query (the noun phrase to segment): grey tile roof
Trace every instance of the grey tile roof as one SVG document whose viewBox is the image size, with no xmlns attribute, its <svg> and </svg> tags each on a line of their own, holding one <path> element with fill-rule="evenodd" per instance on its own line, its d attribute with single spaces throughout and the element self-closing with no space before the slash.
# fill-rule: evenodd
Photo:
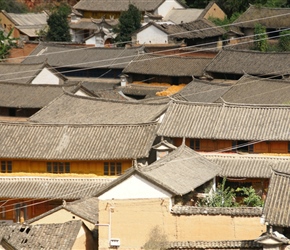
<svg viewBox="0 0 290 250">
<path fill-rule="evenodd" d="M 207 139 L 242 140 L 250 141 L 261 140 L 290 141 L 289 127 L 290 121 L 290 106 L 237 105 L 231 104 L 214 104 L 171 102 L 167 110 L 164 118 L 157 132 L 159 136 L 180 137 Z"/>
<path fill-rule="evenodd" d="M 12 63 L 0 63 L 0 82 L 9 82 L 25 84 L 30 83 L 41 70 L 43 69 L 44 65 L 43 63 L 40 63 L 28 65 Z"/>
<path fill-rule="evenodd" d="M 48 64 L 54 67 L 79 68 L 113 68 L 120 69 L 125 68 L 130 61 L 135 57 L 142 48 L 113 48 L 83 47 L 68 46 L 55 44 L 41 43 L 33 51 L 30 55 L 30 57 L 28 57 L 22 61 L 23 64 L 42 63 L 47 60 Z"/>
<path fill-rule="evenodd" d="M 289 208 L 290 204 L 290 172 L 288 168 L 288 172 L 283 173 L 274 171 L 271 177 L 266 200 L 264 206 L 263 213 L 265 216 L 265 222 L 268 222 L 269 225 L 284 227 L 290 227 L 290 212 Z"/>
<path fill-rule="evenodd" d="M 205 68 L 211 61 L 212 59 L 208 58 L 186 57 L 170 56 L 166 56 L 143 54 L 139 54 L 141 55 L 135 57 L 122 72 L 128 74 L 132 73 L 136 74 L 157 75 L 170 76 L 174 77 L 177 76 L 181 77 L 182 76 L 195 76 L 197 77 L 202 76 Z"/>
<path fill-rule="evenodd" d="M 62 249 L 72 249 L 73 246 L 77 238 L 79 232 L 83 224 L 81 220 L 76 220 L 63 223 L 55 224 L 24 225 L 20 224 L 14 224 L 6 227 L 7 232 L 5 232 L 1 243 L 6 247 L 8 247 L 4 249 L 26 250 L 27 249 L 49 249 L 53 250 Z"/>
<path fill-rule="evenodd" d="M 90 11 L 99 11 L 114 12 L 118 12 L 125 11 L 127 10 L 130 3 L 137 7 L 140 11 L 152 11 L 156 9 L 160 4 L 164 2 L 164 0 L 149 0 L 145 1 L 141 0 L 92 0 L 80 0 L 75 6 L 74 4 L 74 9 L 85 11 L 85 10 Z"/>
<path fill-rule="evenodd" d="M 106 187 L 100 191 L 97 195 L 98 196 L 125 180 L 135 173 L 174 195 L 183 195 L 193 190 L 208 181 L 214 178 L 220 170 L 220 167 L 214 163 L 209 161 L 204 157 L 186 146 L 183 145 L 162 158 L 148 166 L 142 167 L 133 167 Z"/>
<path fill-rule="evenodd" d="M 64 209 L 74 214 L 83 219 L 95 224 L 98 223 L 98 217 L 99 208 L 98 206 L 99 202 L 98 198 L 94 197 L 89 197 L 91 198 L 82 198 L 82 199 L 71 202 L 66 202 L 62 205 L 48 211 L 47 212 L 26 221 L 26 223 L 30 224 L 39 220 L 53 213 L 62 209 Z"/>
<path fill-rule="evenodd" d="M 0 106 L 3 107 L 26 108 L 41 108 L 45 106 L 53 100 L 59 96 L 63 95 L 63 89 L 64 85 L 40 85 L 28 84 L 6 83 L 0 83 Z"/>
<path fill-rule="evenodd" d="M 251 5 L 250 6 L 244 13 L 243 13 L 233 23 L 234 27 L 235 26 L 246 28 L 254 28 L 256 23 L 258 23 L 268 28 L 280 29 L 281 28 L 287 28 L 289 27 L 290 17 L 290 8 L 273 8 Z"/>
<path fill-rule="evenodd" d="M 176 194 L 182 195 L 187 193 L 203 184 L 211 179 L 215 177 L 220 170 L 220 166 L 214 163 L 209 161 L 201 155 L 197 153 L 188 147 L 183 145 L 178 148 L 164 157 L 147 167 L 140 168 L 140 172 L 148 178 L 149 178 L 172 191 Z"/>
<path fill-rule="evenodd" d="M 188 241 L 180 242 L 182 241 L 171 242 L 169 243 L 167 248 L 165 248 L 169 250 L 186 249 L 237 249 L 263 249 L 263 246 L 253 240 L 241 240 L 233 241 L 227 240 L 229 241 Z"/>
<path fill-rule="evenodd" d="M 196 79 L 193 80 L 193 81 L 189 83 L 181 90 L 175 94 L 171 96 L 174 99 L 183 101 L 198 102 L 203 102 L 205 103 L 214 102 L 220 98 L 224 93 L 230 89 L 231 85 L 227 84 L 217 83 L 213 83 L 208 81 L 204 81 Z"/>
<path fill-rule="evenodd" d="M 150 123 L 134 125 L 51 125 L 23 123 L 0 123 L 0 158 L 27 159 L 60 160 L 95 160 L 134 159 L 148 157 L 149 152 L 155 138 L 157 123 Z"/>
<path fill-rule="evenodd" d="M 272 174 L 272 169 L 276 169 L 280 171 L 290 171 L 290 157 L 284 156 L 272 156 L 250 155 L 228 154 L 223 153 L 221 154 L 203 154 L 204 157 L 222 167 L 222 169 L 218 175 L 227 177 L 248 178 L 265 178 L 269 179 Z"/>
<path fill-rule="evenodd" d="M 204 9 L 188 8 L 186 9 L 173 9 L 169 11 L 167 15 L 162 19 L 166 21 L 171 21 L 175 23 L 176 24 L 185 23 L 194 21 L 199 18 L 201 14 L 202 14 Z"/>
<path fill-rule="evenodd" d="M 110 183 L 113 179 L 97 178 L 91 178 L 51 177 L 8 177 L 0 176 L 0 197 L 2 198 L 45 199 L 80 199 L 84 197 L 89 197 L 94 195 L 101 189 Z"/>
<path fill-rule="evenodd" d="M 245 74 L 237 83 L 222 96 L 225 102 L 237 103 L 262 104 L 290 104 L 290 81 L 285 79 L 285 80 L 268 79 L 250 76 Z"/>
<path fill-rule="evenodd" d="M 226 33 L 226 30 L 221 27 L 217 26 L 210 21 L 206 19 L 202 18 L 191 22 L 178 24 L 158 24 L 154 22 L 149 23 L 145 26 L 144 26 L 137 31 L 135 33 L 142 30 L 151 25 L 153 25 L 167 34 L 174 38 L 181 39 L 203 39 L 207 37 L 217 37 L 221 36 Z"/>
<path fill-rule="evenodd" d="M 219 37 L 225 34 L 226 30 L 220 26 L 216 26 L 215 24 L 208 20 L 204 18 L 203 18 L 192 22 L 179 24 L 181 27 L 187 31 L 191 31 L 184 34 L 180 34 L 174 35 L 174 37 L 181 38 L 197 39 L 198 38 L 203 39 L 209 37 Z"/>
<path fill-rule="evenodd" d="M 126 95 L 132 95 L 141 96 L 145 96 L 145 98 L 154 97 L 156 97 L 156 93 L 159 92 L 166 90 L 169 87 L 163 86 L 152 86 L 149 84 L 146 85 L 148 86 L 136 84 L 131 84 L 124 87 L 120 87 L 119 89 Z"/>
<path fill-rule="evenodd" d="M 262 208 L 256 207 L 202 207 L 188 206 L 184 206 L 176 205 L 171 209 L 171 213 L 175 215 L 220 215 L 239 216 L 260 217 L 262 214 Z"/>
<path fill-rule="evenodd" d="M 290 71 L 288 66 L 290 62 L 290 52 L 264 52 L 240 50 L 228 49 L 222 49 L 218 54 L 205 69 L 206 73 L 207 72 L 230 74 L 244 75 L 246 73 L 252 75 L 261 75 L 265 76 L 289 74 Z"/>
<path fill-rule="evenodd" d="M 52 102 L 47 106 L 30 118 L 30 121 L 44 123 L 73 124 L 135 124 L 156 121 L 161 114 L 164 113 L 167 107 L 167 103 L 159 104 L 144 104 L 136 102 L 106 100 L 90 97 L 83 97 L 66 93 Z"/>
<path fill-rule="evenodd" d="M 45 12 L 39 13 L 8 13 L 4 11 L 4 12 L 9 19 L 17 26 L 25 26 L 30 25 L 28 26 L 35 25 L 43 25 L 47 24 L 47 20 L 48 16 Z"/>
<path fill-rule="evenodd" d="M 80 19 L 76 22 L 71 22 L 69 23 L 69 27 L 72 29 L 89 30 L 99 30 L 99 26 L 94 22 L 93 21 L 92 19 L 88 18 L 82 18 Z"/>
</svg>

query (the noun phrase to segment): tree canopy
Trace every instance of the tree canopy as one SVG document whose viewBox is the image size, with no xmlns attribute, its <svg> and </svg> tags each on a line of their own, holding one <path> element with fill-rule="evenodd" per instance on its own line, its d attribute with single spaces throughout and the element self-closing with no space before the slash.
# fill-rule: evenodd
<svg viewBox="0 0 290 250">
<path fill-rule="evenodd" d="M 67 17 L 70 11 L 70 8 L 66 5 L 62 5 L 53 11 L 53 12 L 49 17 L 47 21 L 49 28 L 46 36 L 46 40 L 50 41 L 54 41 L 67 42 L 71 41 L 71 36 L 69 30 L 69 26 L 68 22 Z"/>
<path fill-rule="evenodd" d="M 115 40 L 121 45 L 119 46 L 125 46 L 125 43 L 128 43 L 128 41 L 131 41 L 131 35 L 134 31 L 138 30 L 141 26 L 141 13 L 138 9 L 138 8 L 131 4 L 129 4 L 128 10 L 121 13 L 119 20 L 119 24 L 116 30 L 114 31 L 118 33 L 118 34 Z"/>
<path fill-rule="evenodd" d="M 4 10 L 9 13 L 23 13 L 28 11 L 28 9 L 26 5 L 18 2 L 17 0 L 0 0 L 1 11 L 2 10 Z"/>
<path fill-rule="evenodd" d="M 10 51 L 12 47 L 16 47 L 16 40 L 18 39 L 12 38 L 10 37 L 13 31 L 13 29 L 11 29 L 9 33 L 7 35 L 3 32 L 5 31 L 0 30 L 0 61 L 4 59 L 8 56 Z"/>
</svg>

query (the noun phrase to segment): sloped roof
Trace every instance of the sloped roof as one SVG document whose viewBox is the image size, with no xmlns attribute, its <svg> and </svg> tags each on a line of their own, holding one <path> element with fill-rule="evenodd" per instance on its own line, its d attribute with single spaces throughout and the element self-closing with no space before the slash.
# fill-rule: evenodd
<svg viewBox="0 0 290 250">
<path fill-rule="evenodd" d="M 145 85 L 137 84 L 131 84 L 124 87 L 120 87 L 119 89 L 126 95 L 132 95 L 141 96 L 145 96 L 145 98 L 154 97 L 156 97 L 156 93 L 159 92 L 166 90 L 169 87 L 165 86 L 152 86 L 149 84 Z"/>
<path fill-rule="evenodd" d="M 0 176 L 0 198 L 12 198 L 35 199 L 80 199 L 86 197 L 90 197 L 97 193 L 101 189 L 110 183 L 113 179 L 97 178 L 91 178 L 51 177 L 10 177 Z"/>
<path fill-rule="evenodd" d="M 264 206 L 263 213 L 265 216 L 265 222 L 268 222 L 268 224 L 273 226 L 290 227 L 290 212 L 289 208 L 290 200 L 290 173 L 289 168 L 287 172 L 280 172 L 274 171 L 271 177 L 269 186 L 266 200 Z"/>
<path fill-rule="evenodd" d="M 82 18 L 80 19 L 76 22 L 71 22 L 70 21 L 69 26 L 71 29 L 92 30 L 99 30 L 99 26 L 94 22 L 93 21 L 91 18 Z"/>
<path fill-rule="evenodd" d="M 246 73 L 252 75 L 264 75 L 262 76 L 290 74 L 290 71 L 288 66 L 290 63 L 290 52 L 265 52 L 240 50 L 228 49 L 222 49 L 218 54 L 208 65 L 205 70 L 207 72 L 219 73 L 244 75 Z"/>
<path fill-rule="evenodd" d="M 39 13 L 8 13 L 5 11 L 1 11 L 17 26 L 24 26 L 31 25 L 29 26 L 36 25 L 43 25 L 47 24 L 47 20 L 48 16 L 45 12 Z"/>
<path fill-rule="evenodd" d="M 152 11 L 156 9 L 160 5 L 165 1 L 163 0 L 150 0 L 146 1 L 140 0 L 108 0 L 110 1 L 104 0 L 80 0 L 73 8 L 75 9 L 85 11 L 98 11 L 115 12 L 126 11 L 128 8 L 129 4 L 133 4 L 135 6 L 141 11 Z"/>
<path fill-rule="evenodd" d="M 27 25 L 23 26 L 16 26 L 17 29 L 22 33 L 28 36 L 29 37 L 34 37 L 32 38 L 39 37 L 38 32 L 46 27 L 46 25 L 34 25 L 28 26 L 30 25 Z"/>
<path fill-rule="evenodd" d="M 157 123 L 150 123 L 134 125 L 52 125 L 23 123 L 0 123 L 0 158 L 19 159 L 68 160 L 102 160 L 125 159 L 134 159 L 147 157 L 156 135 L 155 136 Z"/>
<path fill-rule="evenodd" d="M 171 21 L 175 23 L 176 24 L 185 23 L 194 21 L 199 18 L 201 14 L 202 14 L 204 9 L 188 8 L 186 9 L 173 9 L 169 11 L 167 15 L 162 19 L 166 21 Z"/>
<path fill-rule="evenodd" d="M 37 221 L 61 209 L 64 209 L 90 222 L 95 224 L 98 223 L 98 217 L 99 208 L 98 206 L 99 202 L 98 198 L 94 197 L 89 197 L 91 198 L 82 198 L 82 199 L 71 202 L 66 202 L 62 204 L 62 205 L 48 211 L 36 217 L 30 219 L 25 222 L 29 224 Z"/>
<path fill-rule="evenodd" d="M 290 141 L 289 129 L 290 119 L 290 106 L 237 105 L 231 104 L 212 104 L 176 102 L 171 102 L 168 108 L 164 118 L 157 132 L 159 136 L 180 137 L 207 139 L 244 140 L 265 140 Z"/>
<path fill-rule="evenodd" d="M 170 190 L 171 190 L 176 194 L 182 195 L 187 193 L 203 184 L 208 181 L 214 178 L 220 170 L 220 166 L 216 164 L 209 161 L 201 155 L 184 145 L 183 145 L 178 148 L 159 160 L 150 165 L 146 167 L 140 168 L 139 171 L 148 178 Z"/>
<path fill-rule="evenodd" d="M 26 84 L 31 82 L 40 71 L 44 68 L 45 64 L 42 62 L 40 63 L 27 65 L 23 64 L 9 63 L 0 63 L 0 82 L 9 82 Z"/>
<path fill-rule="evenodd" d="M 276 169 L 280 171 L 285 171 L 290 170 L 290 157 L 282 156 L 272 156 L 250 155 L 228 154 L 223 153 L 221 154 L 203 154 L 204 157 L 220 166 L 221 166 L 221 170 L 218 175 L 224 177 L 249 178 L 265 178 L 269 179 L 272 174 L 272 169 Z"/>
<path fill-rule="evenodd" d="M 177 195 L 183 195 L 193 190 L 208 181 L 214 178 L 220 170 L 219 166 L 209 161 L 201 155 L 184 145 L 183 145 L 162 158 L 148 166 L 142 167 L 133 167 L 115 180 L 109 185 L 100 191 L 97 195 L 98 196 L 104 193 L 113 187 L 125 180 L 133 174 L 137 174 L 172 194 Z"/>
<path fill-rule="evenodd" d="M 50 102 L 59 96 L 63 94 L 63 85 L 42 85 L 28 84 L 6 83 L 0 83 L 0 106 L 3 107 L 26 108 L 41 108 L 45 106 Z M 72 89 L 72 86 L 68 87 Z M 69 85 L 64 85 L 67 87 Z"/>
<path fill-rule="evenodd" d="M 80 68 L 113 68 L 122 69 L 140 52 L 141 48 L 107 48 L 91 47 L 69 46 L 62 45 L 41 43 L 33 51 L 27 58 L 22 61 L 23 64 L 42 63 L 47 60 L 47 63 L 53 67 Z"/>
<path fill-rule="evenodd" d="M 211 58 L 184 57 L 172 56 L 164 56 L 148 54 L 141 54 L 135 57 L 127 66 L 123 71 L 123 73 L 132 74 L 132 73 L 137 74 L 157 75 L 172 76 L 195 76 L 197 77 L 202 76 L 205 68 L 211 61 Z"/>
<path fill-rule="evenodd" d="M 160 24 L 148 23 L 148 25 L 153 25 L 161 30 L 167 34 L 171 37 L 179 39 L 203 39 L 207 37 L 216 37 L 221 36 L 226 33 L 226 30 L 219 26 L 217 26 L 210 21 L 206 19 L 202 18 L 191 22 L 178 24 Z M 141 30 L 145 28 L 145 26 L 140 29 Z"/>
<path fill-rule="evenodd" d="M 224 93 L 230 89 L 231 85 L 227 84 L 213 83 L 208 81 L 204 81 L 196 79 L 193 79 L 193 81 L 189 83 L 181 90 L 175 94 L 171 96 L 173 98 L 177 100 L 183 101 L 198 102 L 214 102 L 220 98 Z"/>
<path fill-rule="evenodd" d="M 167 103 L 159 104 L 144 104 L 136 102 L 106 100 L 102 99 L 79 96 L 65 93 L 40 111 L 31 117 L 29 121 L 44 123 L 73 124 L 133 124 L 151 122 L 157 120 L 160 115 L 167 109 Z"/>
<path fill-rule="evenodd" d="M 198 38 L 203 39 L 207 37 L 212 37 L 221 36 L 226 33 L 226 30 L 221 27 L 216 25 L 210 21 L 204 18 L 203 18 L 192 22 L 179 24 L 181 27 L 188 31 L 191 31 L 184 34 L 178 34 L 174 35 L 174 37 L 183 38 L 187 38 L 194 39 Z"/>
<path fill-rule="evenodd" d="M 56 224 L 47 224 L 29 225 L 25 225 L 17 223 L 10 225 L 5 226 L 6 231 L 2 237 L 1 243 L 5 249 L 49 249 L 53 250 L 62 249 L 72 249 L 78 235 L 83 224 L 81 220 L 75 220 L 67 222 Z"/>
<path fill-rule="evenodd" d="M 262 208 L 256 207 L 205 207 L 185 206 L 176 205 L 171 209 L 171 213 L 175 215 L 220 215 L 241 216 L 249 216 L 260 217 L 262 214 Z"/>
<path fill-rule="evenodd" d="M 194 249 L 263 249 L 263 246 L 253 240 L 238 240 L 234 241 L 228 240 L 229 241 L 225 240 L 226 241 L 183 241 L 185 242 L 178 241 L 174 242 L 170 242 L 168 247 L 166 249 L 170 250 L 183 249 L 193 250 Z"/>
<path fill-rule="evenodd" d="M 235 20 L 232 25 L 244 28 L 254 28 L 256 23 L 258 23 L 268 28 L 273 28 L 278 29 L 283 28 L 287 28 L 289 27 L 290 19 L 290 8 L 273 8 L 251 5 L 250 6 L 250 7 Z"/>
<path fill-rule="evenodd" d="M 229 89 L 226 93 L 222 95 L 222 99 L 227 102 L 236 103 L 263 104 L 290 104 L 290 81 L 286 79 L 282 80 L 262 78 L 246 75 L 244 75 L 238 82 Z"/>
</svg>

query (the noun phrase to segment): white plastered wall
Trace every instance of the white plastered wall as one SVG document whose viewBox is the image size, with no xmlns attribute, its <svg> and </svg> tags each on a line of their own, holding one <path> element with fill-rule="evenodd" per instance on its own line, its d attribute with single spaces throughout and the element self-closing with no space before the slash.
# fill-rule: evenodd
<svg viewBox="0 0 290 250">
<path fill-rule="evenodd" d="M 165 17 L 168 13 L 168 12 L 174 8 L 177 9 L 184 9 L 184 8 L 181 4 L 174 0 L 168 0 L 164 2 L 162 2 L 164 3 L 160 5 L 155 12 L 155 14 L 161 15 L 161 16 Z"/>
<path fill-rule="evenodd" d="M 43 68 L 41 72 L 33 79 L 32 84 L 47 84 L 56 85 L 61 84 L 61 83 L 60 79 L 56 76 L 49 70 L 47 68 Z"/>
<path fill-rule="evenodd" d="M 169 198 L 172 196 L 167 192 L 165 191 L 141 177 L 137 175 L 132 175 L 127 179 L 122 182 L 98 197 L 101 200 L 124 199 L 139 199 L 164 198 Z"/>
<path fill-rule="evenodd" d="M 140 44 L 168 44 L 168 38 L 167 34 L 159 29 L 152 25 L 141 31 L 137 34 L 137 42 Z"/>
</svg>

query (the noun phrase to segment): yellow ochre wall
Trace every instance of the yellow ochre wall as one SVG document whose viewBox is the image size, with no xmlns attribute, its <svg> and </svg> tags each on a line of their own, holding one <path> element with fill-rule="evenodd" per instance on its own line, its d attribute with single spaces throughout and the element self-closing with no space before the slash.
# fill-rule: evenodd
<svg viewBox="0 0 290 250">
<path fill-rule="evenodd" d="M 0 22 L 3 29 L 4 29 L 8 34 L 13 27 L 14 29 L 11 35 L 15 38 L 19 38 L 20 37 L 20 33 L 19 33 L 18 29 L 14 28 L 15 26 L 1 11 L 0 14 Z"/>
<path fill-rule="evenodd" d="M 0 159 L 2 161 L 12 161 L 12 172 L 15 173 L 23 172 L 24 173 L 47 173 L 47 162 L 70 162 L 70 173 L 81 174 L 94 174 L 99 176 L 103 176 L 104 172 L 103 173 L 104 162 L 111 162 L 113 161 L 60 161 L 56 160 L 46 161 L 26 160 Z M 125 172 L 124 171 L 132 166 L 132 161 L 130 160 L 117 160 L 113 162 L 121 162 L 122 164 L 122 172 Z"/>
<path fill-rule="evenodd" d="M 288 149 L 288 141 L 263 141 L 265 142 L 260 142 L 253 144 L 253 153 L 272 153 L 289 154 Z M 232 147 L 232 141 L 230 140 L 216 140 L 204 139 L 200 139 L 200 149 L 196 151 L 202 151 L 209 152 L 219 150 L 231 149 Z M 175 138 L 174 137 L 173 142 L 175 146 L 180 146 L 182 143 L 182 138 Z M 186 137 L 185 144 L 190 147 L 190 139 Z"/>
<path fill-rule="evenodd" d="M 223 20 L 226 16 L 226 15 L 223 11 L 218 5 L 214 3 L 212 6 L 205 15 L 204 18 L 209 19 L 210 17 L 222 19 Z"/>
<path fill-rule="evenodd" d="M 265 226 L 260 224 L 260 217 L 249 217 L 218 215 L 193 215 L 187 216 L 183 215 L 177 216 L 170 213 L 169 211 L 170 199 L 138 199 L 134 200 L 99 200 L 99 222 L 102 226 L 99 227 L 99 250 L 109 249 L 108 242 L 108 235 L 111 234 L 111 238 L 119 238 L 121 243 L 119 250 L 126 249 L 134 250 L 139 249 L 147 242 L 150 233 L 154 227 L 158 226 L 161 233 L 167 236 L 167 241 L 195 241 L 200 240 L 209 241 L 232 240 L 243 240 L 256 239 L 259 235 L 266 230 Z M 107 227 L 109 223 L 111 230 Z"/>
<path fill-rule="evenodd" d="M 104 17 L 106 19 L 110 19 L 111 17 L 115 19 L 118 19 L 120 15 L 120 12 L 103 12 L 97 11 L 99 12 L 88 11 L 84 11 L 83 16 L 85 18 L 92 18 L 90 17 L 97 19 L 102 19 Z"/>
</svg>

